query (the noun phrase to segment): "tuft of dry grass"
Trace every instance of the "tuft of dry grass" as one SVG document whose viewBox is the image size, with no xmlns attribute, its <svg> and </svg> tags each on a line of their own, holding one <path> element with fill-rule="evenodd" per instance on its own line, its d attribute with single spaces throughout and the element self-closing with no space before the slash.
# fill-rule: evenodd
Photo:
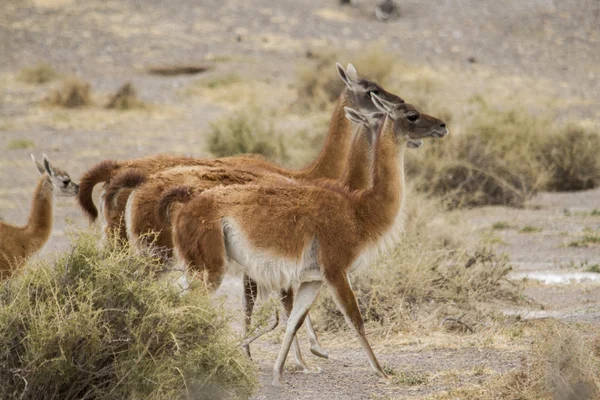
<svg viewBox="0 0 600 400">
<path fill-rule="evenodd" d="M 208 292 L 198 278 L 192 280 L 190 290 L 185 293 L 173 282 L 177 277 L 165 275 L 164 265 L 156 258 L 135 254 L 131 249 L 98 248 L 98 235 L 85 231 L 77 233 L 71 249 L 60 255 L 52 265 L 44 263 L 31 265 L 15 274 L 0 287 L 0 399 L 41 399 L 45 398 L 76 399 L 170 399 L 185 398 L 204 399 L 249 397 L 256 384 L 253 364 L 244 356 L 230 327 L 230 318 L 221 306 L 213 306 Z"/>
<path fill-rule="evenodd" d="M 108 109 L 127 110 L 146 107 L 145 103 L 137 97 L 137 92 L 135 88 L 131 82 L 125 82 L 117 91 L 117 92 L 110 96 L 109 100 L 105 107 Z"/>
<path fill-rule="evenodd" d="M 71 78 L 64 81 L 60 89 L 55 89 L 50 92 L 46 100 L 46 103 L 53 106 L 58 106 L 68 108 L 78 108 L 90 105 L 92 104 L 91 95 L 90 96 L 91 86 L 89 83 L 77 78 Z"/>
<path fill-rule="evenodd" d="M 272 121 L 257 111 L 249 113 L 240 113 L 231 117 L 226 117 L 218 121 L 211 124 L 212 130 L 208 136 L 208 150 L 217 157 L 223 157 L 241 154 L 258 154 L 274 160 L 284 161 L 288 158 L 286 148 L 282 136 L 275 133 Z"/>
<path fill-rule="evenodd" d="M 41 63 L 33 67 L 23 68 L 19 73 L 17 77 L 18 80 L 29 84 L 43 84 L 57 79 L 59 75 L 51 65 L 45 63 Z"/>
</svg>

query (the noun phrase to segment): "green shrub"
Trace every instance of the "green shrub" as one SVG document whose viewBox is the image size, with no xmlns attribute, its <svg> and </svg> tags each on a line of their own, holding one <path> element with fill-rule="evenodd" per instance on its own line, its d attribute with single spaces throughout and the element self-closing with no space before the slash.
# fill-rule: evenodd
<svg viewBox="0 0 600 400">
<path fill-rule="evenodd" d="M 562 191 L 584 190 L 594 188 L 600 185 L 600 139 L 600 134 L 593 132 L 589 132 L 582 128 L 573 124 L 570 124 L 551 133 L 541 146 L 539 156 L 544 165 L 553 172 L 547 187 L 551 190 Z"/>
<path fill-rule="evenodd" d="M 180 399 L 247 398 L 256 383 L 250 361 L 243 356 L 230 331 L 228 317 L 221 308 L 212 305 L 210 297 L 198 280 L 193 280 L 190 291 L 184 294 L 163 271 L 164 267 L 156 260 L 139 256 L 128 250 L 110 251 L 98 248 L 98 236 L 83 231 L 68 251 L 60 255 L 53 265 L 43 264 L 31 265 L 2 284 L 0 290 L 0 399 Z"/>
<path fill-rule="evenodd" d="M 208 150 L 217 157 L 222 157 L 250 153 L 262 155 L 268 158 L 284 162 L 287 158 L 287 152 L 282 137 L 276 134 L 271 121 L 264 121 L 265 117 L 259 113 L 241 113 L 232 117 L 227 117 L 211 124 L 212 130 L 208 137 Z"/>
</svg>

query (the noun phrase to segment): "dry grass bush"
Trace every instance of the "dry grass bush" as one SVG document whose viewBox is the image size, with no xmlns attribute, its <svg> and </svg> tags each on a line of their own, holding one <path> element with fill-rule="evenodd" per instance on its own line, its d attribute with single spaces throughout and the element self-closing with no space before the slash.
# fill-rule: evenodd
<svg viewBox="0 0 600 400">
<path fill-rule="evenodd" d="M 596 399 L 600 397 L 600 331 L 597 327 L 589 325 L 568 324 L 563 322 L 550 320 L 533 323 L 533 342 L 529 357 L 523 360 L 522 367 L 507 373 L 498 379 L 491 379 L 480 387 L 457 389 L 431 397 L 431 399 L 473 399 L 484 400 L 507 399 L 538 400 L 563 400 Z"/>
<path fill-rule="evenodd" d="M 43 63 L 41 63 L 33 67 L 24 68 L 20 71 L 17 77 L 18 80 L 29 84 L 43 84 L 51 81 L 57 79 L 59 75 L 51 65 Z"/>
<path fill-rule="evenodd" d="M 379 323 L 384 330 L 393 328 L 408 329 L 416 325 L 438 324 L 445 316 L 469 313 L 469 319 L 478 319 L 484 317 L 477 308 L 478 303 L 488 301 L 519 302 L 519 292 L 505 280 L 511 269 L 505 257 L 496 255 L 488 249 L 480 248 L 473 251 L 467 250 L 466 245 L 458 240 L 455 232 L 436 217 L 444 210 L 439 201 L 431 199 L 413 191 L 408 194 L 405 230 L 400 242 L 394 250 L 377 263 L 360 270 L 352 277 L 352 283 L 365 321 Z M 344 320 L 330 297 L 326 294 L 316 309 L 320 327 L 327 329 L 337 329 L 345 326 Z"/>
<path fill-rule="evenodd" d="M 208 150 L 217 157 L 222 157 L 249 153 L 258 154 L 280 162 L 284 161 L 288 158 L 285 145 L 282 136 L 276 134 L 271 120 L 257 111 L 247 113 L 242 112 L 231 117 L 226 117 L 218 121 L 211 124 L 212 130 L 208 136 Z"/>
<path fill-rule="evenodd" d="M 303 109 L 314 110 L 321 110 L 330 106 L 340 94 L 344 88 L 344 83 L 339 77 L 335 68 L 335 63 L 339 62 L 346 66 L 350 61 L 356 67 L 360 76 L 374 81 L 382 85 L 386 84 L 394 68 L 394 58 L 381 48 L 376 46 L 353 57 L 347 55 L 323 51 L 311 53 L 311 58 L 315 59 L 315 65 L 303 67 L 298 71 L 297 86 L 298 103 Z"/>
<path fill-rule="evenodd" d="M 600 186 L 600 140 L 600 134 L 596 132 L 588 132 L 583 128 L 574 124 L 569 124 L 551 133 L 541 147 L 540 152 L 540 159 L 547 168 L 552 169 L 552 175 L 548 184 L 549 190 L 563 191 L 584 190 Z"/>
<path fill-rule="evenodd" d="M 407 162 L 408 168 L 407 173 L 415 179 L 419 190 L 446 197 L 452 206 L 476 206 L 488 204 L 496 204 L 520 206 L 539 190 L 545 188 L 551 177 L 552 172 L 538 156 L 546 141 L 551 128 L 549 121 L 532 115 L 522 110 L 499 111 L 484 105 L 464 132 L 442 141 L 429 143 L 421 151 L 409 153 Z"/>
<path fill-rule="evenodd" d="M 117 92 L 110 96 L 109 100 L 105 107 L 108 109 L 126 110 L 146 107 L 145 103 L 137 97 L 137 92 L 135 88 L 131 82 L 125 82 L 117 91 Z"/>
<path fill-rule="evenodd" d="M 98 248 L 98 235 L 82 231 L 70 250 L 59 256 L 53 265 L 46 264 L 32 265 L 1 285 L 0 290 L 0 399 L 181 399 L 247 398 L 255 385 L 254 371 L 251 363 L 241 352 L 229 327 L 229 318 L 222 307 L 213 306 L 209 295 L 198 280 L 193 280 L 191 290 L 185 294 L 162 274 L 164 267 L 157 260 L 134 254 L 129 250 L 110 251 Z"/>
<path fill-rule="evenodd" d="M 87 106 L 92 104 L 90 92 L 91 90 L 90 84 L 78 78 L 71 78 L 64 81 L 60 89 L 55 89 L 51 91 L 46 100 L 47 104 L 54 106 L 57 106 L 69 108 L 77 108 Z"/>
</svg>

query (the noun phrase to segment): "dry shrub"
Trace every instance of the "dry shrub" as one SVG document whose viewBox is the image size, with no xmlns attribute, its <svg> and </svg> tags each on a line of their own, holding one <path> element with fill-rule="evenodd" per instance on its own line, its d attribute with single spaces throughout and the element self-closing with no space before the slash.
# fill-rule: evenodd
<svg viewBox="0 0 600 400">
<path fill-rule="evenodd" d="M 48 64 L 42 63 L 33 67 L 27 68 L 23 68 L 19 73 L 17 79 L 20 81 L 31 84 L 43 84 L 51 81 L 58 78 L 59 74 L 55 71 L 53 67 Z"/>
<path fill-rule="evenodd" d="M 64 81 L 60 89 L 56 89 L 51 91 L 47 99 L 47 103 L 51 105 L 69 108 L 77 108 L 87 106 L 92 104 L 90 93 L 91 87 L 89 83 L 77 78 L 72 78 Z"/>
<path fill-rule="evenodd" d="M 600 395 L 600 332 L 597 326 L 572 324 L 551 320 L 533 323 L 533 341 L 529 357 L 525 358 L 521 367 L 505 374 L 498 378 L 489 380 L 479 388 L 461 388 L 429 397 L 433 399 L 473 399 L 484 400 L 507 399 L 538 400 L 564 400 L 597 399 Z"/>
<path fill-rule="evenodd" d="M 256 110 L 253 112 L 245 113 L 241 113 L 231 117 L 226 117 L 216 122 L 211 124 L 212 130 L 208 137 L 208 150 L 217 157 L 223 157 L 249 153 L 258 154 L 277 161 L 285 161 L 287 156 L 285 145 L 281 136 L 275 133 L 272 121 Z"/>
<path fill-rule="evenodd" d="M 549 190 L 564 191 L 583 190 L 598 187 L 600 183 L 600 140 L 600 134 L 586 131 L 583 127 L 572 124 L 568 125 L 551 133 L 541 147 L 540 152 L 540 159 L 553 173 L 548 185 Z"/>
<path fill-rule="evenodd" d="M 298 71 L 297 85 L 298 103 L 302 108 L 312 110 L 320 110 L 330 105 L 341 93 L 345 85 L 338 75 L 335 65 L 339 61 L 346 69 L 347 63 L 351 63 L 355 66 L 360 77 L 372 80 L 384 86 L 393 71 L 395 59 L 380 47 L 375 46 L 354 57 L 326 51 L 311 53 L 311 58 L 315 59 L 314 66 L 303 67 Z"/>
<path fill-rule="evenodd" d="M 147 105 L 137 97 L 137 92 L 135 88 L 131 82 L 125 82 L 117 91 L 117 92 L 110 96 L 109 102 L 104 106 L 109 109 L 127 110 L 132 109 L 139 108 L 143 108 Z"/>
<path fill-rule="evenodd" d="M 87 232 L 80 232 L 71 249 L 58 257 L 53 265 L 45 264 L 32 265 L 0 286 L 0 399 L 179 399 L 247 398 L 255 385 L 253 364 L 242 354 L 229 327 L 229 318 L 222 308 L 213 305 L 209 295 L 198 280 L 193 280 L 190 291 L 185 293 L 164 275 L 164 266 L 158 260 L 135 254 L 129 250 L 109 251 L 98 247 L 98 236 Z"/>
<path fill-rule="evenodd" d="M 520 206 L 539 190 L 544 188 L 550 178 L 552 171 L 547 168 L 537 155 L 547 139 L 550 128 L 550 122 L 521 110 L 500 111 L 484 105 L 464 132 L 441 141 L 428 143 L 419 151 L 409 153 L 407 162 L 409 175 L 415 178 L 419 190 L 446 197 L 452 206 L 476 206 L 488 204 L 496 204 Z"/>
<path fill-rule="evenodd" d="M 408 207 L 404 234 L 396 248 L 376 264 L 362 268 L 352 278 L 352 285 L 365 321 L 378 322 L 384 330 L 395 326 L 409 329 L 413 323 L 424 324 L 434 309 L 438 324 L 444 316 L 468 312 L 470 318 L 479 318 L 475 305 L 480 302 L 492 300 L 518 301 L 518 293 L 504 279 L 511 269 L 505 257 L 496 255 L 490 250 L 483 248 L 470 251 L 456 239 L 457 235 L 436 217 L 444 210 L 439 201 L 428 199 L 423 195 L 412 191 L 407 199 Z M 341 314 L 329 296 L 323 296 L 323 300 L 316 309 L 320 326 L 326 329 L 336 329 L 345 325 Z"/>
</svg>

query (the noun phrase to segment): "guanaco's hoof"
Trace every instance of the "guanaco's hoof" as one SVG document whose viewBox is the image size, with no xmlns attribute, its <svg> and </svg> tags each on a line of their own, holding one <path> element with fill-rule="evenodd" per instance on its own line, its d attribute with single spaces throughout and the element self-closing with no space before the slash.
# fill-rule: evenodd
<svg viewBox="0 0 600 400">
<path fill-rule="evenodd" d="M 283 379 L 282 381 L 281 377 L 275 377 L 272 382 L 271 385 L 275 387 L 283 387 Z"/>
<path fill-rule="evenodd" d="M 316 356 L 323 358 L 328 359 L 329 356 L 327 351 L 317 345 L 314 345 L 310 347 L 310 352 Z"/>
<path fill-rule="evenodd" d="M 392 383 L 393 382 L 391 378 L 390 377 L 386 375 L 387 376 L 381 377 L 379 378 L 378 382 L 383 384 L 388 385 Z"/>
<path fill-rule="evenodd" d="M 252 359 L 249 346 L 247 345 L 242 347 L 243 353 L 250 359 Z"/>
</svg>

